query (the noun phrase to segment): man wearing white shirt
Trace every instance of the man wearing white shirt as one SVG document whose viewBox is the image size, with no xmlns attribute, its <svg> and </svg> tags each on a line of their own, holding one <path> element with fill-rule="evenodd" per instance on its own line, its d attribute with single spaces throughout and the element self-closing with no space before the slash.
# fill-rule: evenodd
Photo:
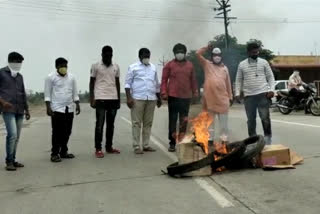
<svg viewBox="0 0 320 214">
<path fill-rule="evenodd" d="M 47 108 L 47 114 L 51 117 L 52 125 L 52 139 L 51 162 L 61 162 L 61 158 L 71 159 L 74 158 L 74 154 L 68 153 L 68 147 L 67 145 L 72 131 L 72 127 L 74 114 L 74 103 L 76 103 L 76 115 L 80 115 L 80 110 L 79 97 L 78 95 L 76 81 L 73 75 L 67 72 L 67 67 L 68 61 L 63 58 L 58 58 L 56 61 L 56 67 L 57 71 L 50 73 L 46 79 L 45 84 L 45 100 Z"/>
<path fill-rule="evenodd" d="M 142 154 L 145 152 L 153 152 L 156 150 L 149 146 L 150 137 L 154 114 L 155 106 L 161 107 L 160 89 L 160 85 L 157 74 L 157 70 L 155 66 L 150 61 L 151 52 L 147 48 L 143 48 L 139 50 L 139 59 L 141 60 L 133 64 L 129 67 L 128 72 L 126 78 L 125 87 L 127 99 L 127 105 L 131 110 L 132 128 L 133 142 L 134 152 L 137 154 Z M 140 143 L 140 139 L 141 127 L 142 125 L 142 138 L 143 148 L 141 148 Z"/>
</svg>

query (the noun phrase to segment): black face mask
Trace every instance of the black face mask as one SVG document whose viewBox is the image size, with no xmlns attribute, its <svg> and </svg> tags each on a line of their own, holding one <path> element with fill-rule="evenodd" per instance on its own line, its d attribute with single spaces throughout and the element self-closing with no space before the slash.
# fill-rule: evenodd
<svg viewBox="0 0 320 214">
<path fill-rule="evenodd" d="M 253 55 L 249 57 L 253 59 L 253 60 L 257 60 L 258 56 L 259 55 Z"/>
</svg>

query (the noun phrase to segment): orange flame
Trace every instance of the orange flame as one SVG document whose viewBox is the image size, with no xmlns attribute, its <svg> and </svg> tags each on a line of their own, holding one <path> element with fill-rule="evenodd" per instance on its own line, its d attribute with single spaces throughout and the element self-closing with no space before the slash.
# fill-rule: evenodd
<svg viewBox="0 0 320 214">
<path fill-rule="evenodd" d="M 228 154 L 228 150 L 226 145 L 225 143 L 215 142 L 214 144 L 214 148 L 216 152 L 220 154 L 221 155 L 214 155 L 214 159 L 217 160 L 218 160 L 224 155 Z M 224 167 L 223 167 L 216 169 L 217 172 L 221 172 L 227 169 Z"/>
<path fill-rule="evenodd" d="M 196 139 L 197 142 L 203 145 L 206 154 L 210 153 L 209 152 L 209 148 L 208 143 L 210 136 L 208 129 L 211 124 L 213 121 L 213 117 L 207 112 L 201 112 L 197 117 L 190 121 L 193 123 L 192 130 L 194 131 Z"/>
</svg>

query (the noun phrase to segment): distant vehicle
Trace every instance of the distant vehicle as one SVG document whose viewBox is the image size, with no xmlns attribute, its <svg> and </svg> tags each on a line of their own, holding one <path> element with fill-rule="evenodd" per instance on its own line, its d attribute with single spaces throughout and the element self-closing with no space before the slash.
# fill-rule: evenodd
<svg viewBox="0 0 320 214">
<path fill-rule="evenodd" d="M 287 92 L 289 91 L 288 87 L 289 81 L 287 80 L 278 80 L 276 81 L 275 82 L 275 95 L 272 99 L 272 102 L 273 104 L 279 102 L 281 98 L 282 97 L 280 97 L 278 92 L 281 91 Z"/>
<path fill-rule="evenodd" d="M 305 113 L 311 112 L 314 116 L 320 116 L 320 98 L 317 97 L 317 88 L 316 88 L 314 83 L 309 83 L 311 84 L 303 84 L 304 92 L 303 96 L 300 101 L 299 99 L 299 104 L 295 104 L 296 97 L 291 96 L 289 92 L 287 91 L 279 91 L 278 93 L 281 98 L 277 105 L 279 110 L 282 114 L 289 114 L 294 110 L 298 111 L 299 110 L 305 110 Z"/>
</svg>

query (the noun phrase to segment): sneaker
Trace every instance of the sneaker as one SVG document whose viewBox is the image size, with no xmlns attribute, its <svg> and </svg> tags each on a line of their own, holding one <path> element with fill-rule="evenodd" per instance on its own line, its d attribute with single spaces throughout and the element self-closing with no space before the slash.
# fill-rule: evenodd
<svg viewBox="0 0 320 214">
<path fill-rule="evenodd" d="M 60 157 L 64 159 L 72 159 L 76 157 L 72 154 L 70 153 L 63 153 L 65 154 L 60 154 Z"/>
<path fill-rule="evenodd" d="M 6 168 L 7 171 L 16 171 L 16 166 L 15 168 L 14 163 L 7 163 Z"/>
<path fill-rule="evenodd" d="M 61 162 L 62 161 L 59 155 L 52 155 L 51 158 L 51 162 L 56 162 L 54 163 Z"/>
<path fill-rule="evenodd" d="M 96 158 L 104 158 L 104 153 L 100 150 L 96 150 L 95 154 Z"/>
<path fill-rule="evenodd" d="M 25 166 L 23 164 L 18 162 L 14 162 L 14 166 L 17 168 L 23 168 Z"/>
<path fill-rule="evenodd" d="M 146 152 L 153 152 L 157 151 L 153 148 L 149 146 L 150 147 L 147 147 L 143 148 L 143 151 Z"/>
<path fill-rule="evenodd" d="M 120 154 L 120 150 L 116 150 L 118 149 L 110 148 L 112 149 L 106 149 L 106 152 L 110 154 Z"/>
<path fill-rule="evenodd" d="M 134 153 L 140 155 L 145 153 L 139 148 L 136 148 L 135 150 L 134 148 Z"/>
<path fill-rule="evenodd" d="M 171 144 L 168 149 L 169 152 L 175 152 L 176 150 L 175 145 Z"/>
</svg>

